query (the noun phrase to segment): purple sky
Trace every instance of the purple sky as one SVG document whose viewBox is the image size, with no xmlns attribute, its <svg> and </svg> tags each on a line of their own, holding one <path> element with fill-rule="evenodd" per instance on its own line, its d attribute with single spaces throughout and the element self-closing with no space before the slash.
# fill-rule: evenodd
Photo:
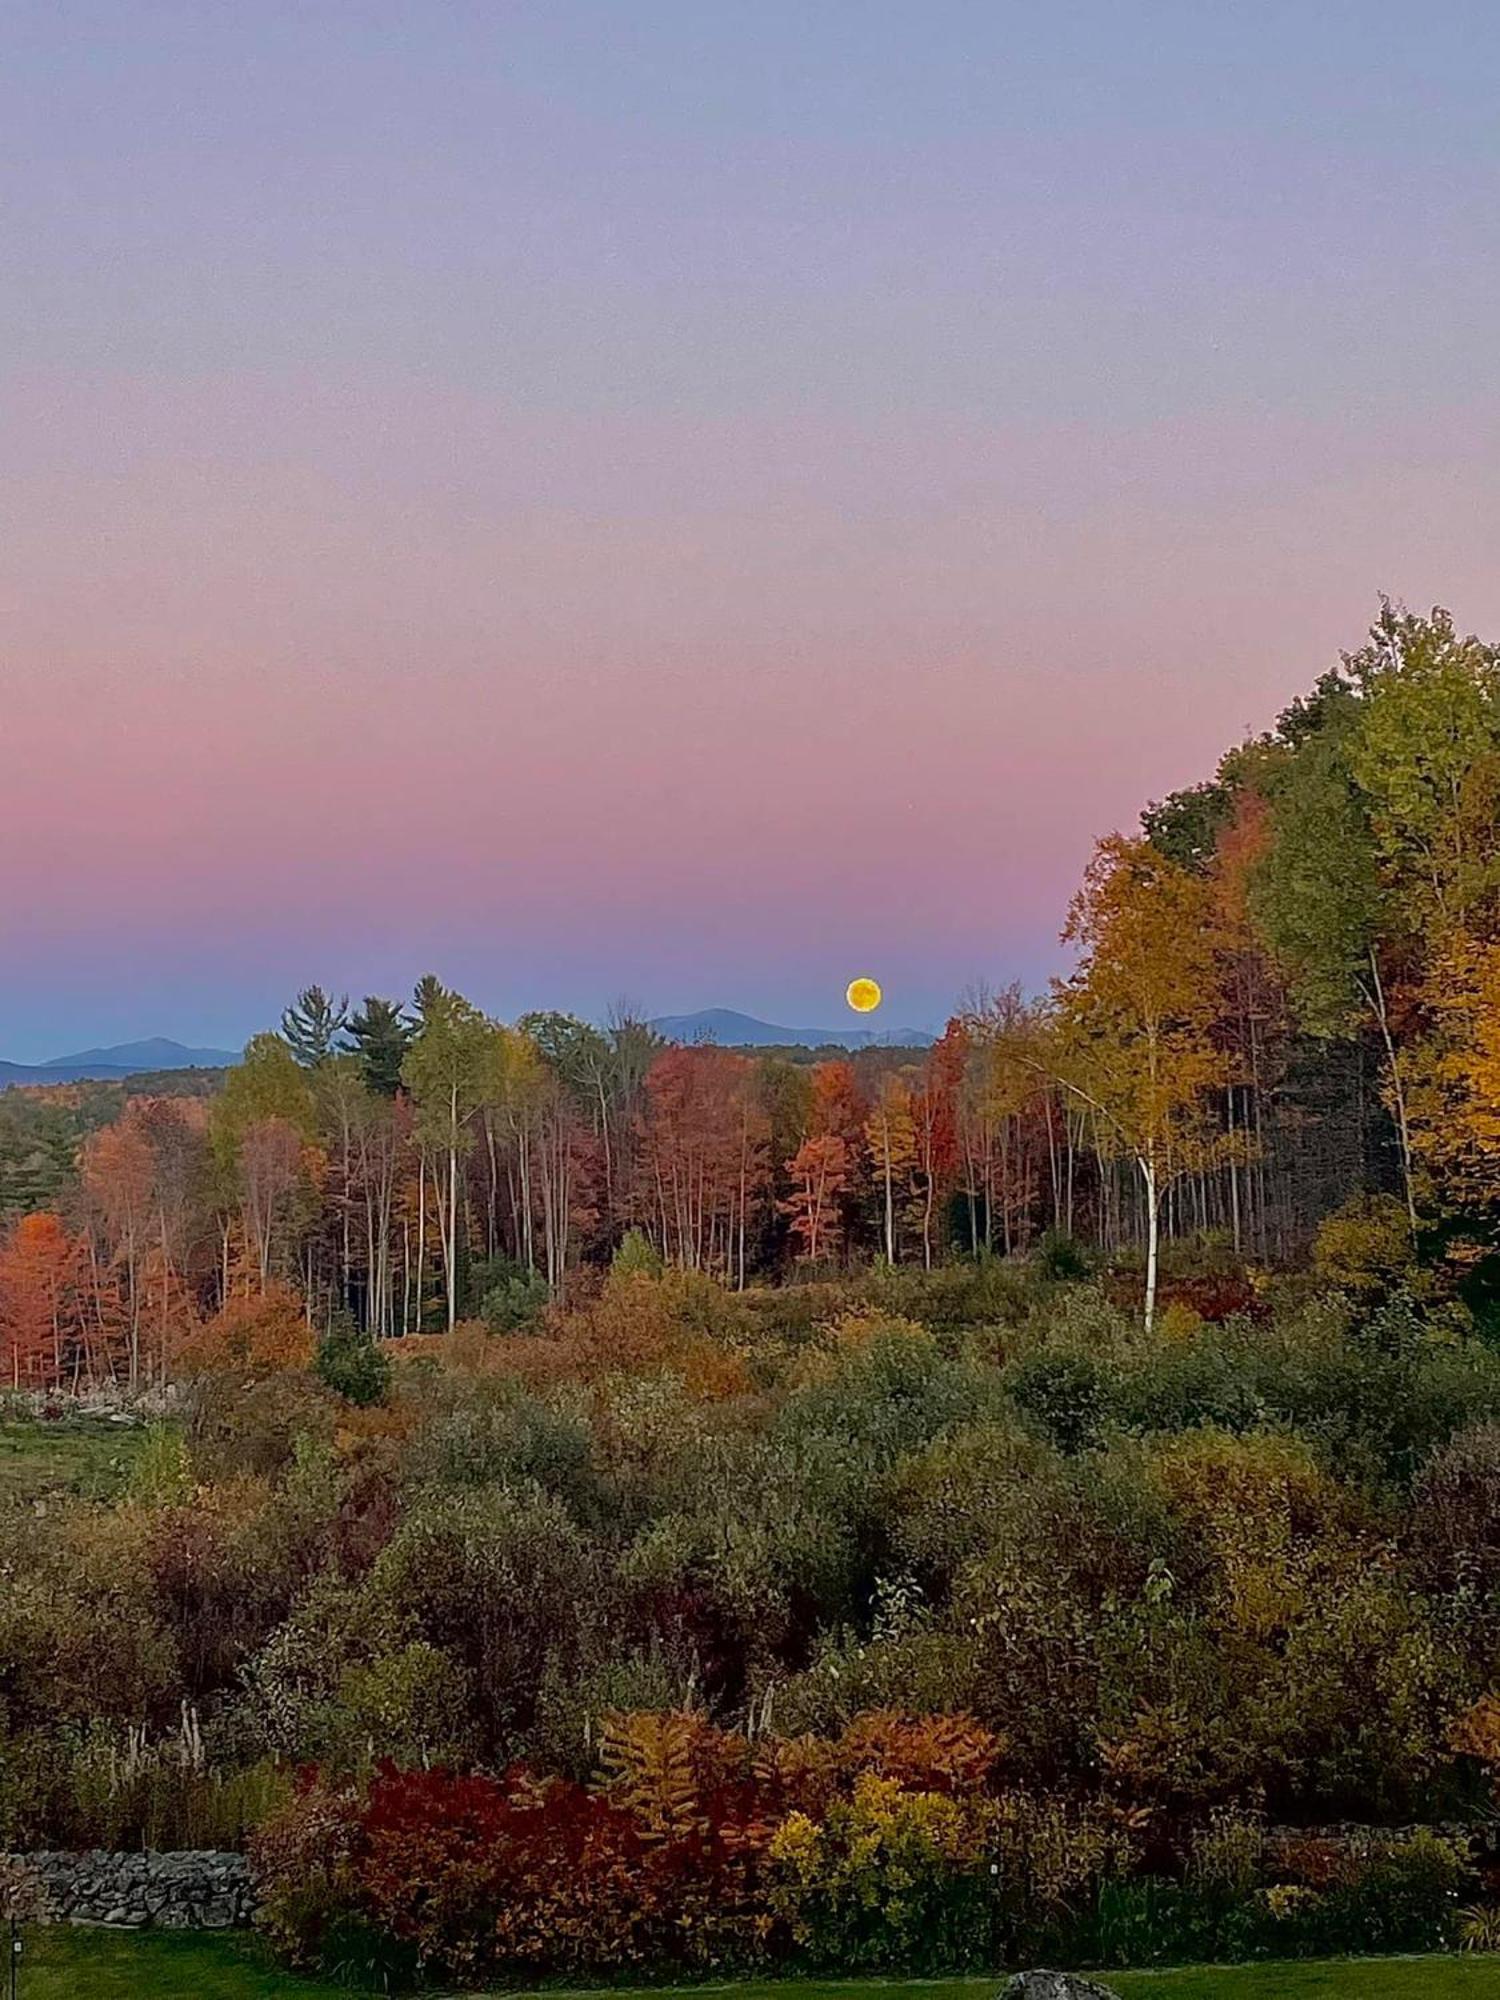
<svg viewBox="0 0 1500 2000">
<path fill-rule="evenodd" d="M 596 1015 L 621 995 L 656 1013 L 724 1003 L 787 1022 L 835 1021 L 852 972 L 882 977 L 890 1024 L 937 1024 L 971 982 L 1043 981 L 1090 841 L 1210 765 L 1363 633 L 1381 589 L 1499 634 L 1500 14 L 1486 4 L 1031 5 L 525 4 L 12 4 L 0 87 L 0 455 L 3 732 L 0 1054 L 21 1060 L 145 1032 L 236 1043 L 300 984 L 399 992 L 431 967 L 502 1016 L 549 1003 Z"/>
</svg>

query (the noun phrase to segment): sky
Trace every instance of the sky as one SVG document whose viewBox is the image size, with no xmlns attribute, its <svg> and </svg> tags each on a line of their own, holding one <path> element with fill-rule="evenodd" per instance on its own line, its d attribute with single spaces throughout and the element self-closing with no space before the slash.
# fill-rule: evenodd
<svg viewBox="0 0 1500 2000">
<path fill-rule="evenodd" d="M 1093 841 L 1211 766 L 1363 635 L 1382 591 L 1500 635 L 1500 14 L 1490 0 L 962 1 L 411 0 L 411 4 L 8 0 L 0 38 L 0 1056 L 29 1061 L 144 1033 L 230 1046 L 271 1021 L 297 986 L 399 993 L 430 968 L 500 1017 L 552 1005 L 597 1018 L 620 999 L 655 1014 L 723 1004 L 795 1025 L 837 1021 L 851 974 L 880 977 L 890 1025 L 936 1025 L 975 982 L 1041 984 L 1063 961 L 1056 934 Z"/>
</svg>

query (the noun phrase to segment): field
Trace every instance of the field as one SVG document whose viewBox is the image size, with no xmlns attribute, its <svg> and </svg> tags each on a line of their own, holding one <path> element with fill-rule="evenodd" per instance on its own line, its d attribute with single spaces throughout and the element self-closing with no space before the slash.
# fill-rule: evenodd
<svg viewBox="0 0 1500 2000">
<path fill-rule="evenodd" d="M 327 2000 L 350 1989 L 288 1975 L 271 1968 L 255 1946 L 243 1939 L 165 1934 L 151 1936 L 55 1930 L 33 1935 L 23 1958 L 19 2000 L 131 2000 L 147 1990 L 160 2000 Z M 1206 1968 L 1114 1975 L 1108 1980 L 1125 2000 L 1326 2000 L 1500 2000 L 1500 1959 L 1414 1958 Z M 994 2000 L 998 1979 L 921 1982 L 809 1982 L 748 1983 L 733 1987 L 658 1988 L 659 1995 L 731 1995 L 733 2000 L 907 2000 Z M 609 2000 L 604 1991 L 573 2000 Z M 554 1988 L 548 2000 L 570 2000 Z"/>
<path fill-rule="evenodd" d="M 0 1507 L 9 1502 L 31 1503 L 52 1494 L 66 1493 L 88 1499 L 110 1499 L 121 1490 L 146 1434 L 142 1427 L 114 1423 L 105 1418 L 74 1416 L 55 1422 L 39 1422 L 29 1418 L 0 1420 Z"/>
</svg>

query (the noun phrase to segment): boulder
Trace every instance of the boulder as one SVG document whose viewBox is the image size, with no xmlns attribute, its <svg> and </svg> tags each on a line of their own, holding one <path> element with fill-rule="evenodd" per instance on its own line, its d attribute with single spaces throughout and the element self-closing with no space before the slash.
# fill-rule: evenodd
<svg viewBox="0 0 1500 2000">
<path fill-rule="evenodd" d="M 1001 1990 L 999 2000 L 1120 2000 L 1114 1989 L 1076 1974 L 1046 1969 L 1036 1969 L 1016 1973 Z"/>
</svg>

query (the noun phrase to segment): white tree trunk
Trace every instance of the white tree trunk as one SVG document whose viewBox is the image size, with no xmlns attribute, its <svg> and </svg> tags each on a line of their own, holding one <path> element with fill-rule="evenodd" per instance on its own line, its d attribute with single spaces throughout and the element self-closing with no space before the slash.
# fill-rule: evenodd
<svg viewBox="0 0 1500 2000">
<path fill-rule="evenodd" d="M 1147 1216 L 1147 1260 L 1144 1311 L 1144 1328 L 1149 1335 L 1154 1325 L 1158 1277 L 1159 1216 L 1159 1193 L 1157 1177 L 1153 1163 L 1143 1156 L 1139 1162 L 1145 1187 Z"/>
</svg>

